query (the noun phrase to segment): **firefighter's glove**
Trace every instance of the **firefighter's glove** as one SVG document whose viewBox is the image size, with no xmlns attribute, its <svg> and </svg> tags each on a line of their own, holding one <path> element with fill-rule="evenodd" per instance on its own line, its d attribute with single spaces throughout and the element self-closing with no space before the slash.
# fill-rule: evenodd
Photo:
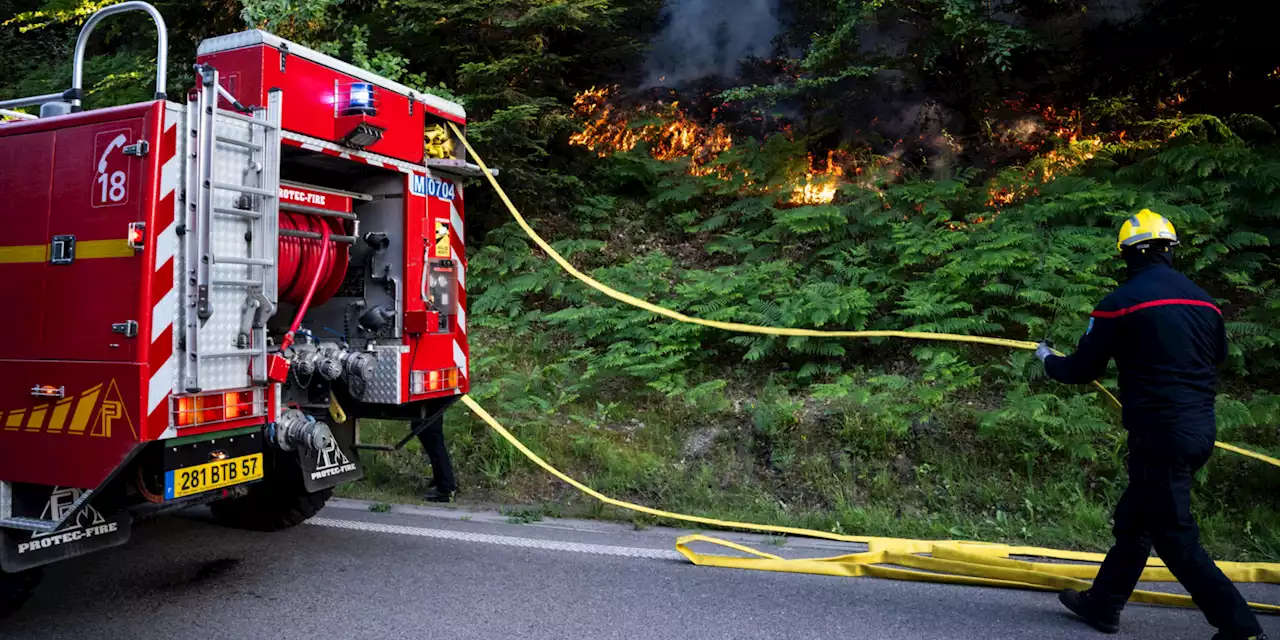
<svg viewBox="0 0 1280 640">
<path fill-rule="evenodd" d="M 1037 358 L 1043 362 L 1050 356 L 1055 354 L 1054 353 L 1048 342 L 1042 341 L 1038 344 L 1035 354 Z"/>
</svg>

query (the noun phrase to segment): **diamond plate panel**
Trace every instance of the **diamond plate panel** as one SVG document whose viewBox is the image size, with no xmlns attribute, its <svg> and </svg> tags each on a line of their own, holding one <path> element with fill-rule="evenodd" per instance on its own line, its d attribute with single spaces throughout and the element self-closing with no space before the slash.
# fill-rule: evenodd
<svg viewBox="0 0 1280 640">
<path fill-rule="evenodd" d="M 376 357 L 373 373 L 363 395 L 355 396 L 360 400 L 371 403 L 397 405 L 402 403 L 401 391 L 402 371 L 402 361 L 401 354 L 407 352 L 408 348 L 402 345 L 374 346 L 372 350 Z"/>
</svg>

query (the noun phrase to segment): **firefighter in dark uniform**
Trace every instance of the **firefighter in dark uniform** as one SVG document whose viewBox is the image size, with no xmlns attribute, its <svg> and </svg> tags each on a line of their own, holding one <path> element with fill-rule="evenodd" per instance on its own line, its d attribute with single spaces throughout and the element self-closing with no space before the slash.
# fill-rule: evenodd
<svg viewBox="0 0 1280 640">
<path fill-rule="evenodd" d="M 454 501 L 457 490 L 457 484 L 451 460 L 443 432 L 443 412 L 429 419 L 425 428 L 418 432 L 418 438 L 429 461 L 432 469 L 432 477 L 428 485 L 428 491 L 423 497 L 424 501 L 445 503 Z M 410 424 L 415 431 L 422 425 L 421 421 L 414 421 Z"/>
<path fill-rule="evenodd" d="M 1243 597 L 1202 548 L 1190 505 L 1192 476 L 1209 460 L 1216 438 L 1216 368 L 1226 359 L 1226 337 L 1222 313 L 1208 294 L 1172 267 L 1172 250 L 1178 240 L 1172 223 L 1146 208 L 1123 223 L 1117 246 L 1128 267 L 1128 280 L 1099 303 L 1074 354 L 1064 357 L 1055 355 L 1045 342 L 1036 351 L 1050 377 L 1063 383 L 1082 384 L 1099 378 L 1113 357 L 1118 368 L 1124 426 L 1128 433 L 1129 485 L 1120 500 L 1114 517 L 1115 544 L 1107 555 L 1091 588 L 1083 592 L 1067 590 L 1059 596 L 1063 604 L 1095 628 L 1112 634 L 1118 631 L 1119 615 L 1144 570 L 1153 548 L 1218 632 L 1214 640 L 1265 639 L 1261 627 Z"/>
</svg>

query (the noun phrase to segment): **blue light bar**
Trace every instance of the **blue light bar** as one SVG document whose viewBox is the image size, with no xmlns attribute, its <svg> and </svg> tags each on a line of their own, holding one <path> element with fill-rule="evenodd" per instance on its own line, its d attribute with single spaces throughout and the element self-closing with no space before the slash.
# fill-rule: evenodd
<svg viewBox="0 0 1280 640">
<path fill-rule="evenodd" d="M 373 84 L 361 82 L 351 84 L 348 93 L 348 104 L 344 115 L 367 115 L 371 116 L 376 115 L 376 108 L 374 105 L 374 93 Z"/>
</svg>

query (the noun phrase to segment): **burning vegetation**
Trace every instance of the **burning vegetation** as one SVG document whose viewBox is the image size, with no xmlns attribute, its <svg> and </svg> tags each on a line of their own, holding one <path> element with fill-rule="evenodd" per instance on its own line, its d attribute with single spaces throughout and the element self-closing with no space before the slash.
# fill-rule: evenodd
<svg viewBox="0 0 1280 640">
<path fill-rule="evenodd" d="M 672 161 L 688 158 L 690 162 L 689 172 L 694 175 L 708 175 L 715 170 L 707 166 L 722 153 L 732 147 L 732 139 L 723 125 L 705 126 L 689 118 L 679 107 L 679 102 L 659 103 L 651 107 L 639 107 L 630 115 L 610 104 L 612 93 L 608 88 L 593 88 L 575 97 L 575 112 L 583 123 L 583 130 L 571 136 L 570 143 L 588 148 L 604 158 L 613 153 L 633 150 L 642 140 L 648 144 L 652 156 L 657 160 Z M 632 120 L 644 118 L 657 122 L 633 127 Z"/>
<path fill-rule="evenodd" d="M 1011 99 L 1004 102 L 1005 113 L 1020 114 L 1010 118 L 1002 118 L 988 111 L 988 116 L 995 120 L 996 124 L 993 129 L 996 144 L 1029 157 L 1019 179 L 1011 184 L 992 184 L 988 190 L 987 206 L 996 211 L 1016 203 L 1029 195 L 1039 195 L 1039 185 L 1048 183 L 1070 172 L 1094 157 L 1107 146 L 1131 143 L 1124 130 L 1107 133 L 1085 133 L 1098 130 L 1098 122 L 1087 121 L 1079 109 L 1060 109 L 1053 106 L 1031 103 L 1021 99 Z"/>
<path fill-rule="evenodd" d="M 717 176 L 727 181 L 742 174 L 748 187 L 758 184 L 744 169 L 718 159 L 735 145 L 727 124 L 715 122 L 724 105 L 713 110 L 706 124 L 689 115 L 678 101 L 659 100 L 636 106 L 622 106 L 613 88 L 592 88 L 576 96 L 573 110 L 583 129 L 571 136 L 570 143 L 587 148 L 602 157 L 635 149 L 643 142 L 654 159 L 687 163 L 687 170 L 692 176 Z M 1016 97 L 987 111 L 989 138 L 980 147 L 989 152 L 988 166 L 992 168 L 1012 163 L 1022 167 L 1013 179 L 1006 173 L 990 182 L 986 207 L 995 213 L 1039 192 L 1039 187 L 1077 168 L 1111 145 L 1134 144 L 1124 130 L 1098 134 L 1098 122 L 1089 122 L 1079 110 L 1038 104 Z M 780 202 L 793 205 L 831 204 L 845 183 L 877 191 L 877 181 L 895 180 L 912 171 L 912 167 L 943 168 L 965 149 L 940 123 L 933 123 L 933 133 L 890 138 L 887 148 L 876 154 L 869 145 L 859 150 L 855 157 L 842 150 L 830 150 L 823 154 L 809 154 L 807 165 L 796 171 L 781 186 L 772 188 Z M 783 123 L 764 135 L 793 135 L 791 126 Z M 880 118 L 870 120 L 868 134 L 875 136 Z"/>
<path fill-rule="evenodd" d="M 801 181 L 794 187 L 790 199 L 790 203 L 808 205 L 829 203 L 833 201 L 838 190 L 845 172 L 839 161 L 835 151 L 829 151 L 825 163 L 825 168 L 819 169 L 815 162 L 814 156 L 810 154 L 808 171 L 801 177 Z"/>
<path fill-rule="evenodd" d="M 653 158 L 665 161 L 687 160 L 689 173 L 696 176 L 717 175 L 727 180 L 732 176 L 731 170 L 714 162 L 725 152 L 734 147 L 732 137 L 724 124 L 704 125 L 691 118 L 681 109 L 678 101 L 664 102 L 627 109 L 616 107 L 612 102 L 615 93 L 608 88 L 593 88 L 577 95 L 574 104 L 575 113 L 582 125 L 582 131 L 571 136 L 569 143 L 587 148 L 602 157 L 635 149 L 641 141 L 646 143 Z M 835 197 L 845 172 L 841 162 L 846 158 L 832 150 L 820 168 L 811 155 L 808 170 L 795 176 L 790 186 L 781 193 L 788 202 L 801 205 L 831 203 Z"/>
</svg>

